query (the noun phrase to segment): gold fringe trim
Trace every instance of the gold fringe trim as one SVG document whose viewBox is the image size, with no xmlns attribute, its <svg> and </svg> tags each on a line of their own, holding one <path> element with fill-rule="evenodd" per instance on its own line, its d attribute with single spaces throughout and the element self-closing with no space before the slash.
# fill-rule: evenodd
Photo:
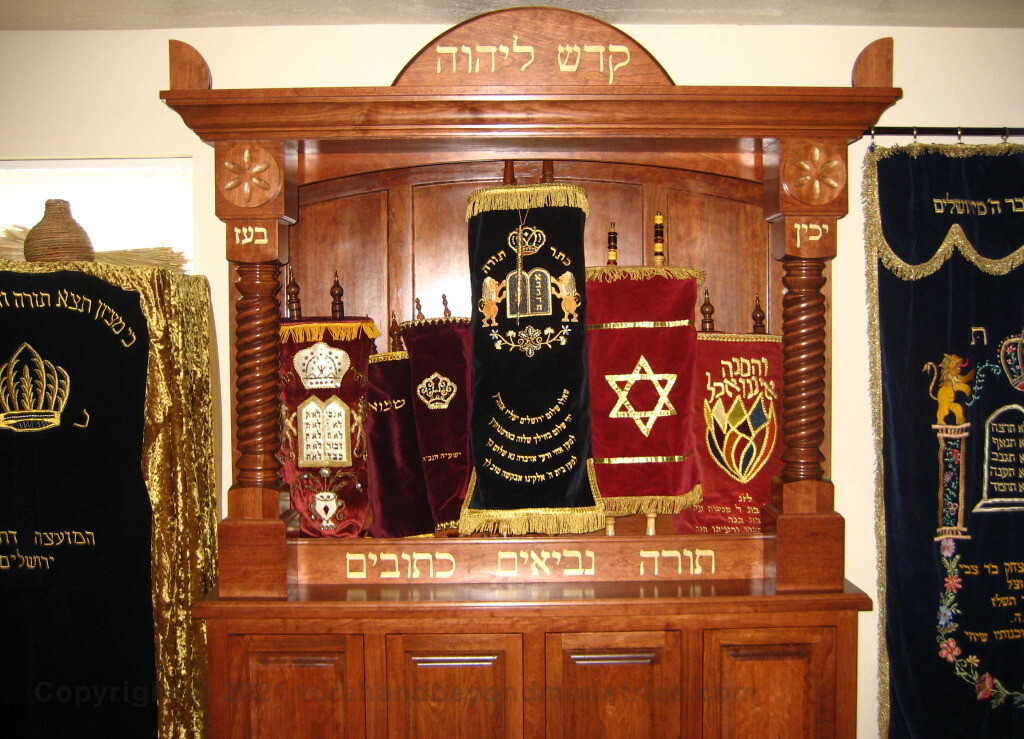
<svg viewBox="0 0 1024 739">
<path fill-rule="evenodd" d="M 381 335 L 371 319 L 366 321 L 324 322 L 299 323 L 295 324 L 282 323 L 280 327 L 281 342 L 315 342 L 323 340 L 326 332 L 333 339 L 337 341 L 350 341 L 358 338 L 361 333 L 370 339 L 374 339 Z"/>
<path fill-rule="evenodd" d="M 597 324 L 587 324 L 586 329 L 591 330 L 616 329 L 649 328 L 666 328 L 690 326 L 692 323 L 688 318 L 683 320 L 665 321 L 644 321 L 622 322 L 616 322 Z"/>
<path fill-rule="evenodd" d="M 449 324 L 470 324 L 473 320 L 468 317 L 434 317 L 430 318 L 419 319 L 402 322 L 399 327 L 404 330 L 406 328 L 426 325 Z"/>
<path fill-rule="evenodd" d="M 1024 244 L 1003 258 L 993 259 L 982 256 L 969 241 L 959 224 L 952 224 L 941 244 L 931 258 L 920 264 L 911 264 L 901 259 L 887 242 L 882 228 L 878 190 L 877 164 L 879 160 L 898 154 L 906 153 L 915 158 L 923 153 L 935 153 L 954 158 L 963 158 L 979 155 L 997 156 L 1024 154 L 1024 146 L 1016 144 L 968 145 L 959 144 L 948 145 L 914 144 L 906 146 L 883 147 L 877 146 L 867 151 L 865 158 L 862 200 L 864 211 L 866 246 L 869 263 L 878 258 L 886 268 L 901 280 L 914 281 L 930 276 L 943 266 L 956 251 L 982 272 L 992 275 L 1005 275 L 1024 264 Z"/>
<path fill-rule="evenodd" d="M 607 497 L 603 498 L 607 515 L 620 516 L 639 514 L 645 514 L 670 515 L 679 513 L 701 503 L 703 499 L 702 485 L 698 484 L 690 491 L 681 495 L 671 496 L 637 496 Z"/>
<path fill-rule="evenodd" d="M 758 342 L 781 343 L 782 337 L 778 335 L 768 334 L 739 334 L 712 332 L 698 332 L 697 336 L 698 340 L 709 341 L 737 341 Z"/>
<path fill-rule="evenodd" d="M 407 351 L 393 351 L 395 352 L 390 352 L 374 354 L 369 356 L 369 363 L 372 364 L 407 359 L 409 355 Z"/>
<path fill-rule="evenodd" d="M 544 534 L 579 534 L 592 532 L 601 529 L 605 526 L 606 510 L 598 487 L 592 459 L 587 459 L 587 471 L 590 488 L 596 505 L 588 507 L 527 508 L 506 510 L 490 509 L 470 509 L 476 483 L 476 470 L 472 472 L 469 487 L 464 501 L 458 526 L 460 535 L 467 535 L 479 532 L 493 533 L 505 536 L 521 536 L 533 533 Z"/>
<path fill-rule="evenodd" d="M 505 210 L 521 210 L 543 207 L 576 207 L 589 216 L 589 206 L 585 190 L 581 186 L 564 183 L 541 183 L 537 184 L 488 187 L 471 193 L 467 202 L 466 221 L 483 212 Z"/>
<path fill-rule="evenodd" d="M 703 270 L 673 266 L 627 266 L 607 265 L 586 267 L 586 277 L 587 281 L 604 282 L 613 282 L 626 279 L 638 281 L 661 277 L 669 279 L 694 279 L 699 287 L 704 284 L 706 275 Z"/>
</svg>

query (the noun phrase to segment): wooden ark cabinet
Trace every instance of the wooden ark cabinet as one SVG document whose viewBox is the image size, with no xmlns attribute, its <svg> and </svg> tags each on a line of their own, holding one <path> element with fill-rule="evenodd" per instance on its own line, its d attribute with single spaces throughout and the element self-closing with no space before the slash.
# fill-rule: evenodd
<svg viewBox="0 0 1024 739">
<path fill-rule="evenodd" d="M 217 215 L 226 223 L 226 255 L 236 271 L 234 477 L 219 535 L 219 590 L 195 608 L 209 629 L 209 726 L 214 736 L 629 736 L 854 736 L 857 612 L 871 607 L 867 597 L 843 578 L 843 520 L 834 510 L 827 461 L 826 266 L 835 253 L 837 221 L 848 211 L 847 150 L 902 93 L 892 86 L 892 40 L 875 41 L 855 61 L 852 87 L 680 87 L 634 39 L 593 18 L 563 10 L 528 8 L 490 13 L 454 27 L 423 49 L 388 88 L 216 90 L 202 56 L 183 43 L 171 41 L 171 85 L 161 96 L 216 153 Z M 754 293 L 764 296 L 769 331 L 783 335 L 783 464 L 760 534 L 678 536 L 664 520 L 647 536 L 623 523 L 618 536 L 321 540 L 290 538 L 280 517 L 278 350 L 282 264 L 290 263 L 306 284 L 325 283 L 335 268 L 344 275 L 348 313 L 372 316 L 379 324 L 412 318 L 414 296 L 429 308 L 445 292 L 455 314 L 469 314 L 464 214 L 468 192 L 500 181 L 505 160 L 516 160 L 520 182 L 537 180 L 543 161 L 552 162 L 555 180 L 584 184 L 592 207 L 585 248 L 590 263 L 603 263 L 606 223 L 618 223 L 620 264 L 647 264 L 646 227 L 658 210 L 669 214 L 668 263 L 704 269 L 715 297 L 720 330 L 745 331 Z M 308 314 L 327 314 L 324 290 L 305 293 Z"/>
</svg>

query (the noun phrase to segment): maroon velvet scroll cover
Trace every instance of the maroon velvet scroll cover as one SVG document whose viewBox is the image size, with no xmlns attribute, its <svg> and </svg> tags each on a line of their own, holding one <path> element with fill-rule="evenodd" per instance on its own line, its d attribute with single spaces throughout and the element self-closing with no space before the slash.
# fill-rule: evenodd
<svg viewBox="0 0 1024 739">
<path fill-rule="evenodd" d="M 407 351 L 371 355 L 369 364 L 366 427 L 368 448 L 369 496 L 372 515 L 370 534 L 375 537 L 402 537 L 432 534 L 435 528 L 428 500 L 417 436 L 410 363 Z"/>
<path fill-rule="evenodd" d="M 401 324 L 403 339 L 408 349 L 418 445 L 429 504 L 437 531 L 456 528 L 471 476 L 472 462 L 469 431 L 471 378 L 470 369 L 471 336 L 469 318 L 425 318 Z"/>
<path fill-rule="evenodd" d="M 369 505 L 367 492 L 366 441 L 364 430 L 368 361 L 379 333 L 371 320 L 366 318 L 298 320 L 282 323 L 280 363 L 283 432 L 279 453 L 284 481 L 290 487 L 291 506 L 299 514 L 301 535 L 317 537 L 355 537 L 362 532 Z"/>
<path fill-rule="evenodd" d="M 699 333 L 697 343 L 697 356 L 693 395 L 694 441 L 703 487 L 703 503 L 676 516 L 676 533 L 720 534 L 727 533 L 761 533 L 761 509 L 771 501 L 772 478 L 782 473 L 781 403 L 782 371 L 781 341 L 779 336 L 750 334 Z"/>
<path fill-rule="evenodd" d="M 702 272 L 676 267 L 607 267 L 588 267 L 586 283 L 591 307 L 587 317 L 593 443 L 595 471 L 607 512 L 618 515 L 641 513 L 674 514 L 700 501 L 701 489 L 691 435 L 691 382 L 694 366 L 696 335 L 693 323 L 696 286 Z"/>
</svg>

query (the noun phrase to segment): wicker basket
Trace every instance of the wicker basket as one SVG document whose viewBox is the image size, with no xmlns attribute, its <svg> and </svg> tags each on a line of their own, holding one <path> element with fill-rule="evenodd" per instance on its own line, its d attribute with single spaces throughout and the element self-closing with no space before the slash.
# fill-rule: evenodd
<svg viewBox="0 0 1024 739">
<path fill-rule="evenodd" d="M 24 252 L 26 261 L 94 261 L 94 251 L 88 233 L 72 218 L 68 201 L 57 199 L 50 199 L 45 202 L 44 216 L 28 233 L 25 238 Z"/>
</svg>

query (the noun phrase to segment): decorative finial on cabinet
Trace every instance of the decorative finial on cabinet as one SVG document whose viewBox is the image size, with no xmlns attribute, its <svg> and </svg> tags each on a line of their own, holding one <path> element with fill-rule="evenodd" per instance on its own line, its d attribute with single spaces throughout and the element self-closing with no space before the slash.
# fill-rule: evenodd
<svg viewBox="0 0 1024 739">
<path fill-rule="evenodd" d="M 344 318 L 345 314 L 344 303 L 342 299 L 344 291 L 340 284 L 337 270 L 334 271 L 334 283 L 330 290 L 332 298 L 332 318 L 337 319 Z"/>
<path fill-rule="evenodd" d="M 402 330 L 400 325 L 397 320 L 395 312 L 392 310 L 388 329 L 389 343 L 389 347 L 390 351 L 402 351 L 404 347 L 402 336 Z"/>
<path fill-rule="evenodd" d="M 301 302 L 299 297 L 300 287 L 294 278 L 292 265 L 288 263 L 287 270 L 288 282 L 286 286 L 286 318 L 291 319 L 302 319 Z"/>
<path fill-rule="evenodd" d="M 414 301 L 415 309 L 415 320 L 424 320 L 425 316 L 422 312 L 422 308 L 420 299 L 417 296 Z"/>
<path fill-rule="evenodd" d="M 755 294 L 755 307 L 751 315 L 752 319 L 752 333 L 757 334 L 767 334 L 765 322 L 766 314 L 761 306 L 759 294 Z"/>
<path fill-rule="evenodd" d="M 607 265 L 617 265 L 617 232 L 615 228 L 615 223 L 611 221 L 607 237 Z"/>
<path fill-rule="evenodd" d="M 449 308 L 448 301 L 446 294 L 442 294 L 443 314 L 443 318 L 447 319 L 451 318 L 451 312 Z"/>
<path fill-rule="evenodd" d="M 503 185 L 513 185 L 517 184 L 514 168 L 514 164 L 513 160 L 507 160 L 504 162 Z"/>
<path fill-rule="evenodd" d="M 700 309 L 702 317 L 701 326 L 701 332 L 715 332 L 715 323 L 713 317 L 715 309 L 710 300 L 708 287 L 704 290 L 704 301 Z"/>
<path fill-rule="evenodd" d="M 541 183 L 554 183 L 553 163 L 551 160 L 543 160 L 542 165 Z"/>
<path fill-rule="evenodd" d="M 665 264 L 664 241 L 664 217 L 659 210 L 654 217 L 654 239 L 653 262 L 653 266 L 662 266 Z"/>
</svg>

